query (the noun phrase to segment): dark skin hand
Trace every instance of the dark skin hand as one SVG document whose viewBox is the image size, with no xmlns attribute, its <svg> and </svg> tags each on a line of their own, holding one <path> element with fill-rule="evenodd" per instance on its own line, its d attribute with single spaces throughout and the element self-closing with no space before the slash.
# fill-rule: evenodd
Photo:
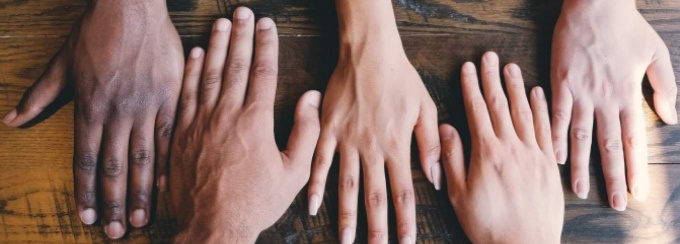
<svg viewBox="0 0 680 244">
<path fill-rule="evenodd" d="M 220 19 L 215 22 L 207 54 L 199 48 L 193 48 L 187 64 L 181 98 L 178 123 L 172 146 L 170 174 L 170 191 L 172 205 L 177 215 L 178 231 L 175 243 L 254 243 L 259 233 L 275 223 L 285 211 L 305 184 L 310 174 L 312 156 L 319 134 L 319 109 L 321 94 L 315 91 L 305 93 L 298 103 L 295 114 L 295 123 L 290 136 L 287 150 L 281 152 L 276 144 L 274 136 L 274 102 L 276 94 L 278 57 L 278 37 L 274 22 L 266 17 L 255 23 L 255 16 L 249 9 L 242 7 L 235 10 L 233 24 L 226 19 Z"/>
<path fill-rule="evenodd" d="M 148 224 L 151 208 L 151 198 L 154 182 L 158 182 L 161 190 L 166 188 L 166 171 L 170 141 L 181 83 L 184 60 L 180 39 L 169 17 L 164 1 L 90 1 L 86 12 L 75 25 L 69 38 L 52 59 L 43 74 L 33 86 L 29 88 L 15 110 L 6 115 L 2 121 L 9 127 L 19 127 L 37 116 L 66 89 L 73 89 L 75 106 L 74 113 L 75 144 L 73 162 L 76 201 L 78 214 L 84 224 L 93 224 L 100 216 L 106 234 L 111 238 L 116 239 L 124 236 L 128 220 L 132 226 L 139 227 Z"/>
</svg>

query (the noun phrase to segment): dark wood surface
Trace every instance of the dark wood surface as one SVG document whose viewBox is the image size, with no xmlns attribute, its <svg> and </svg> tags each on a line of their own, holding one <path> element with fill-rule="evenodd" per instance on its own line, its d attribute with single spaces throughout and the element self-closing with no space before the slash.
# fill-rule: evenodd
<svg viewBox="0 0 680 244">
<path fill-rule="evenodd" d="M 516 62 L 523 68 L 528 88 L 535 85 L 548 87 L 551 33 L 559 12 L 561 1 L 519 0 L 394 0 L 395 11 L 406 52 L 424 80 L 439 109 L 440 121 L 453 123 L 466 131 L 459 90 L 459 68 L 465 60 L 478 61 L 483 51 L 492 50 L 499 52 L 503 63 Z M 100 224 L 89 227 L 81 225 L 75 212 L 71 166 L 73 131 L 72 102 L 43 122 L 26 130 L 11 130 L 0 126 L 0 242 L 100 242 L 107 241 Z M 230 15 L 236 6 L 249 6 L 259 16 L 271 17 L 278 23 L 281 39 L 281 67 L 276 106 L 277 141 L 284 142 L 291 126 L 293 105 L 299 96 L 308 89 L 323 89 L 335 65 L 337 54 L 337 24 L 333 0 L 167 0 L 173 20 L 181 35 L 186 51 L 196 45 L 205 45 L 212 21 L 216 18 Z M 562 242 L 661 243 L 680 242 L 680 126 L 664 126 L 645 103 L 648 133 L 651 191 L 649 199 L 643 204 L 631 198 L 627 212 L 616 212 L 608 207 L 597 153 L 592 154 L 591 189 L 588 200 L 579 200 L 570 190 L 568 167 L 561 167 L 565 189 L 566 213 Z M 84 1 L 62 0 L 39 1 L 17 0 L 0 0 L 0 115 L 10 111 L 19 100 L 23 92 L 40 74 L 51 56 L 66 38 L 74 21 L 84 10 Z M 259 243 L 337 243 L 337 166 L 332 170 L 319 217 L 307 217 L 306 188 L 275 226 L 260 235 Z M 467 242 L 444 191 L 436 192 L 426 181 L 415 156 L 412 165 L 417 204 L 418 241 L 424 243 Z M 661 35 L 670 49 L 676 77 L 680 77 L 680 0 L 640 0 L 636 4 L 645 17 Z M 175 225 L 164 195 L 160 194 L 152 226 L 131 230 L 123 242 L 167 242 L 171 240 Z M 366 235 L 366 217 L 360 216 L 357 243 L 364 243 Z M 393 227 L 391 240 L 396 243 Z"/>
</svg>

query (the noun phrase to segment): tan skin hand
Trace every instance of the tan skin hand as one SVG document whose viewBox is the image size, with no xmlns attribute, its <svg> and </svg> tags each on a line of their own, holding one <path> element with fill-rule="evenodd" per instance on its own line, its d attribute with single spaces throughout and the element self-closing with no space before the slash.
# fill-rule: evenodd
<svg viewBox="0 0 680 244">
<path fill-rule="evenodd" d="M 589 161 L 594 133 L 599 148 L 610 206 L 617 210 L 625 210 L 628 201 L 627 190 L 638 200 L 645 200 L 649 191 L 649 184 L 644 113 L 643 114 L 641 83 L 646 73 L 654 90 L 654 108 L 661 119 L 668 124 L 677 124 L 677 113 L 675 107 L 677 88 L 668 50 L 664 42 L 636 9 L 634 1 L 615 2 L 570 0 L 565 2 L 555 30 L 552 55 L 553 131 L 552 135 L 557 163 L 564 163 L 569 155 L 571 167 L 571 182 L 573 191 L 581 198 L 586 199 L 590 188 L 589 175 Z"/>
<path fill-rule="evenodd" d="M 278 53 L 278 38 L 275 25 L 271 19 L 263 18 L 255 25 L 255 16 L 249 9 L 242 7 L 235 11 L 233 25 L 226 18 L 215 21 L 207 55 L 199 47 L 192 50 L 186 68 L 178 124 L 172 144 L 170 172 L 170 185 L 171 202 L 178 219 L 178 233 L 175 243 L 254 243 L 259 233 L 273 224 L 287 209 L 309 178 L 312 157 L 319 134 L 319 109 L 321 98 L 320 92 L 311 91 L 302 96 L 297 106 L 294 126 L 288 142 L 288 150 L 280 152 L 274 139 L 274 117 L 273 112 L 277 81 Z"/>
<path fill-rule="evenodd" d="M 424 169 L 438 189 L 441 171 L 438 161 L 439 145 L 436 108 L 417 72 L 406 58 L 400 42 L 392 43 L 385 42 L 365 45 L 361 50 L 341 51 L 340 59 L 327 87 L 322 112 L 322 133 L 317 147 L 315 163 L 309 189 L 310 214 L 315 215 L 318 208 L 334 153 L 339 151 L 340 157 L 339 187 L 340 239 L 344 243 L 353 241 L 356 228 L 360 175 L 363 174 L 364 189 L 369 231 L 369 243 L 387 242 L 388 218 L 386 172 L 390 177 L 390 183 L 397 216 L 399 239 L 414 243 L 416 236 L 415 202 L 410 165 L 410 144 L 414 129 L 417 137 Z"/>
<path fill-rule="evenodd" d="M 442 146 L 442 158 L 447 179 L 449 198 L 463 229 L 472 243 L 559 243 L 564 216 L 564 199 L 558 169 L 555 163 L 550 135 L 550 123 L 545 95 L 540 87 L 533 88 L 528 102 L 519 66 L 512 64 L 506 65 L 504 72 L 508 98 L 502 90 L 498 57 L 495 53 L 489 52 L 484 55 L 482 63 L 482 86 L 484 90 L 482 95 L 474 64 L 468 62 L 463 66 L 461 75 L 464 100 L 471 136 L 471 153 L 469 166 L 466 170 L 461 140 L 456 130 L 450 125 L 440 125 L 440 134 Z"/>
<path fill-rule="evenodd" d="M 164 1 L 119 1 L 91 1 L 87 11 L 75 25 L 69 38 L 52 59 L 45 71 L 35 84 L 27 90 L 17 109 L 9 113 L 2 121 L 9 127 L 18 127 L 35 118 L 66 89 L 73 89 L 75 96 L 74 122 L 75 144 L 73 162 L 77 211 L 82 222 L 86 224 L 93 224 L 100 215 L 106 234 L 112 238 L 119 238 L 124 235 L 128 220 L 132 226 L 141 227 L 148 223 L 151 212 L 153 186 L 160 179 L 164 179 L 176 107 L 180 91 L 184 58 L 180 40 L 178 34 L 169 18 Z"/>
</svg>

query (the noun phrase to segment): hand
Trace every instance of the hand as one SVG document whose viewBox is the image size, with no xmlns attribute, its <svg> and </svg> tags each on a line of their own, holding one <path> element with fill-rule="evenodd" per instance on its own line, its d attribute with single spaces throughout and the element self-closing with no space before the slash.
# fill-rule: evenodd
<svg viewBox="0 0 680 244">
<path fill-rule="evenodd" d="M 463 65 L 461 78 L 465 106 L 471 134 L 471 153 L 469 166 L 466 172 L 461 140 L 455 129 L 449 125 L 440 125 L 440 134 L 442 146 L 442 156 L 448 184 L 449 198 L 454 207 L 457 216 L 468 238 L 474 243 L 559 243 L 564 215 L 564 201 L 559 174 L 554 158 L 550 138 L 550 124 L 545 97 L 541 87 L 534 88 L 531 93 L 531 106 L 527 100 L 520 69 L 515 63 L 507 65 L 504 72 L 509 101 L 504 94 L 499 74 L 498 57 L 495 53 L 489 52 L 484 55 L 482 62 L 482 86 L 484 90 L 484 97 L 480 92 L 477 73 L 473 64 L 469 62 Z"/>
<path fill-rule="evenodd" d="M 322 112 L 322 132 L 317 146 L 315 163 L 309 187 L 309 206 L 311 215 L 315 215 L 321 203 L 328 172 L 336 149 L 340 153 L 339 194 L 339 229 L 342 243 L 353 243 L 356 226 L 360 168 L 363 172 L 366 211 L 368 216 L 369 243 L 387 243 L 388 229 L 388 212 L 385 167 L 389 176 L 396 213 L 399 239 L 401 243 L 416 243 L 416 229 L 415 203 L 410 160 L 411 137 L 415 129 L 423 170 L 436 189 L 440 189 L 441 171 L 439 162 L 440 148 L 437 127 L 438 123 L 436 107 L 418 74 L 408 60 L 397 35 L 393 38 L 377 40 L 365 39 L 365 43 L 350 44 L 341 48 L 339 62 L 329 82 L 325 95 Z"/>
<path fill-rule="evenodd" d="M 677 114 L 675 106 L 677 90 L 669 52 L 663 41 L 635 8 L 635 2 L 583 1 L 566 0 L 555 30 L 552 55 L 553 130 L 552 135 L 557 161 L 564 164 L 567 157 L 567 137 L 571 140 L 570 156 L 572 189 L 582 199 L 586 199 L 590 188 L 588 167 L 593 131 L 593 119 L 597 126 L 597 141 L 602 159 L 602 165 L 610 207 L 620 211 L 625 210 L 627 203 L 627 188 L 637 200 L 644 200 L 648 194 L 649 186 L 646 146 L 645 124 L 642 103 L 641 83 L 646 72 L 654 91 L 654 106 L 659 117 L 668 124 L 677 124 Z"/>
<path fill-rule="evenodd" d="M 294 125 L 286 151 L 280 152 L 274 138 L 274 117 L 273 112 L 277 81 L 278 55 L 278 40 L 276 28 L 273 21 L 267 18 L 260 19 L 255 30 L 254 15 L 249 9 L 241 7 L 235 11 L 233 28 L 228 20 L 220 19 L 215 22 L 206 58 L 200 48 L 193 48 L 186 68 L 177 129 L 172 144 L 170 175 L 170 189 L 172 206 L 177 214 L 179 233 L 176 238 L 176 243 L 254 243 L 259 233 L 273 224 L 283 214 L 307 181 L 310 171 L 312 157 L 319 133 L 319 115 L 318 110 L 321 100 L 320 92 L 307 92 L 300 100 L 297 106 Z"/>
<path fill-rule="evenodd" d="M 29 88 L 15 110 L 2 119 L 7 126 L 16 127 L 21 126 L 38 115 L 66 89 L 73 89 L 75 96 L 75 126 L 74 173 L 76 205 L 81 221 L 86 224 L 93 224 L 97 219 L 98 214 L 103 215 L 104 232 L 111 238 L 120 238 L 125 234 L 127 212 L 131 224 L 136 227 L 145 226 L 149 220 L 154 180 L 154 161 L 160 188 L 164 189 L 168 153 L 181 81 L 184 60 L 180 39 L 168 15 L 164 1 L 91 1 L 87 11 L 75 25 L 70 37 L 52 59 L 43 74 L 33 86 Z M 95 192 L 99 184 L 101 191 Z M 103 205 L 98 208 L 97 202 Z"/>
</svg>

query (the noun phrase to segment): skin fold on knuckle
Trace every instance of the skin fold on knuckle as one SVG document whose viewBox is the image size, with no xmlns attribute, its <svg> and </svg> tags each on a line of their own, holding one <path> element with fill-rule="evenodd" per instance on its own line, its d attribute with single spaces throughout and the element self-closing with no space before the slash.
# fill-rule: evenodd
<svg viewBox="0 0 680 244">
<path fill-rule="evenodd" d="M 121 201 L 117 201 L 113 200 L 115 201 L 110 201 L 105 204 L 105 208 L 108 221 L 120 221 L 123 219 L 124 215 L 124 206 Z"/>
<path fill-rule="evenodd" d="M 102 170 L 103 176 L 110 178 L 114 178 L 120 176 L 122 173 L 122 163 L 123 163 L 121 159 L 115 156 L 109 156 L 105 158 L 104 163 Z"/>
<path fill-rule="evenodd" d="M 603 142 L 602 146 L 605 152 L 609 154 L 614 154 L 622 152 L 622 144 L 621 139 L 615 138 L 606 138 Z"/>
<path fill-rule="evenodd" d="M 144 167 L 148 165 L 152 160 L 152 152 L 149 150 L 145 148 L 139 148 L 141 149 L 134 150 L 133 157 L 133 164 L 138 167 Z"/>
<path fill-rule="evenodd" d="M 572 140 L 573 140 L 580 143 L 590 143 L 591 139 L 592 131 L 586 129 L 578 128 L 572 128 L 571 131 L 571 136 Z"/>
<path fill-rule="evenodd" d="M 414 194 L 413 190 L 407 189 L 402 189 L 404 190 L 399 190 L 395 195 L 395 203 L 397 206 L 406 207 L 413 205 L 414 201 Z"/>
<path fill-rule="evenodd" d="M 378 209 L 382 209 L 386 207 L 387 205 L 386 193 L 374 192 L 369 194 L 367 198 L 367 202 L 366 202 L 369 208 Z"/>
<path fill-rule="evenodd" d="M 86 152 L 79 155 L 75 158 L 76 164 L 77 169 L 85 173 L 93 173 L 96 169 L 97 158 L 93 154 L 89 152 Z"/>
<path fill-rule="evenodd" d="M 356 190 L 358 186 L 357 185 L 357 180 L 355 177 L 351 176 L 346 176 L 341 179 L 340 186 L 341 191 L 348 192 L 350 192 Z"/>
</svg>

